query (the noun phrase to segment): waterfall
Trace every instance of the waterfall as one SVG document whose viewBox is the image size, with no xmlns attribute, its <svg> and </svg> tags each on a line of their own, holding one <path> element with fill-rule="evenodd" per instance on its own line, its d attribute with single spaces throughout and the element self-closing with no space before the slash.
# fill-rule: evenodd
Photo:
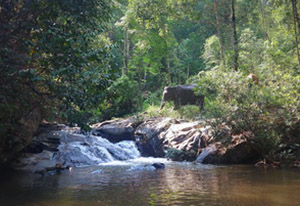
<svg viewBox="0 0 300 206">
<path fill-rule="evenodd" d="M 56 162 L 60 162 L 67 165 L 78 167 L 93 165 L 115 161 L 122 160 L 127 160 L 134 159 L 140 157 L 140 154 L 138 150 L 134 141 L 122 141 L 114 144 L 107 140 L 101 137 L 92 135 L 88 136 L 77 134 L 70 134 L 66 133 L 61 136 L 61 143 L 58 148 L 59 151 L 54 154 L 53 158 Z"/>
</svg>

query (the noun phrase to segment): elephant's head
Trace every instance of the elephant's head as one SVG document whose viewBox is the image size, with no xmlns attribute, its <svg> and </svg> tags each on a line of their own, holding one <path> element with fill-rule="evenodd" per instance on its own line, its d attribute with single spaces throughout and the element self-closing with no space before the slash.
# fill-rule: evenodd
<svg viewBox="0 0 300 206">
<path fill-rule="evenodd" d="M 171 101 L 175 99 L 176 89 L 178 88 L 174 87 L 165 87 L 163 93 L 162 100 L 165 101 Z"/>
</svg>

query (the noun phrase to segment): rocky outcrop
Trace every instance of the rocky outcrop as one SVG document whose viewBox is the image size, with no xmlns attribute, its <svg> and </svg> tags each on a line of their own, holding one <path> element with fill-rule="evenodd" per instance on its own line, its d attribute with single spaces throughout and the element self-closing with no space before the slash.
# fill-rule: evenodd
<svg viewBox="0 0 300 206">
<path fill-rule="evenodd" d="M 135 134 L 135 139 L 138 145 L 139 150 L 140 150 L 142 155 L 144 156 L 163 157 L 164 157 L 165 154 L 164 149 L 163 139 L 159 138 L 159 135 L 164 131 L 168 129 L 171 124 L 172 120 L 171 118 L 151 118 L 146 120 L 136 129 Z"/>
<path fill-rule="evenodd" d="M 19 159 L 12 164 L 14 168 L 34 173 L 39 173 L 39 171 L 54 172 L 60 169 L 55 166 L 61 165 L 61 169 L 69 167 L 79 167 L 95 165 L 112 161 L 133 159 L 141 156 L 134 142 L 135 141 L 122 141 L 115 144 L 103 138 L 89 134 L 80 134 L 79 128 L 72 128 L 65 126 L 64 127 L 56 129 L 50 132 L 46 130 L 33 138 L 33 143 L 29 147 L 30 149 L 23 150 L 23 153 Z"/>
<path fill-rule="evenodd" d="M 167 130 L 163 132 L 159 135 L 159 139 L 163 140 L 165 147 L 170 148 L 174 148 L 180 150 L 190 151 L 193 150 L 197 152 L 198 148 L 202 148 L 206 146 L 207 142 L 209 142 L 211 138 L 210 133 L 211 128 L 203 126 L 203 123 L 199 122 L 187 122 L 175 121 Z"/>
<path fill-rule="evenodd" d="M 249 145 L 243 135 L 236 135 L 231 137 L 229 129 L 224 133 L 222 138 L 227 141 L 220 141 L 215 138 L 213 129 L 209 126 L 205 126 L 205 123 L 197 121 L 191 122 L 169 118 L 158 117 L 137 121 L 138 118 L 131 117 L 129 119 L 109 121 L 94 125 L 93 126 L 92 134 L 102 136 L 112 142 L 118 142 L 124 140 L 135 140 L 142 155 L 142 156 L 165 157 L 168 150 L 169 151 L 167 156 L 174 160 L 186 160 L 191 161 L 196 159 L 196 162 L 212 164 L 233 164 L 250 162 L 258 156 L 257 152 Z"/>
<path fill-rule="evenodd" d="M 239 135 L 234 135 L 229 143 L 229 144 L 219 142 L 215 142 L 211 144 L 210 144 L 202 150 L 200 154 L 197 158 L 196 162 L 200 163 L 211 164 L 231 164 L 248 163 L 252 162 L 256 160 L 258 156 L 258 152 L 255 150 L 253 148 L 246 140 L 243 133 Z"/>
<path fill-rule="evenodd" d="M 22 126 L 22 131 L 20 137 L 19 136 L 21 143 L 22 141 L 23 145 L 27 145 L 32 142 L 32 138 L 34 134 L 38 129 L 42 119 L 42 115 L 40 107 L 36 107 L 25 117 L 20 120 L 20 122 Z"/>
<path fill-rule="evenodd" d="M 31 144 L 26 147 L 22 150 L 23 154 L 21 159 L 14 163 L 16 168 L 29 171 L 44 171 L 48 172 L 47 168 L 53 168 L 48 171 L 57 170 L 56 165 L 62 165 L 62 169 L 68 166 L 79 167 L 93 165 L 119 160 L 126 160 L 142 156 L 165 157 L 178 161 L 195 161 L 199 163 L 218 164 L 225 164 L 248 163 L 258 156 L 257 152 L 246 141 L 245 134 L 231 136 L 228 130 L 223 134 L 216 136 L 212 127 L 206 125 L 202 122 L 190 122 L 161 117 L 144 119 L 144 120 L 135 117 L 127 119 L 108 121 L 93 125 L 90 133 L 86 134 L 82 134 L 79 128 L 60 125 L 46 125 L 42 124 Z"/>
<path fill-rule="evenodd" d="M 204 148 L 200 153 L 196 160 L 197 163 L 212 164 L 219 164 L 223 162 L 222 158 L 221 158 L 224 154 L 226 149 L 220 144 L 222 143 L 216 142 L 218 143 L 213 143 Z"/>
<path fill-rule="evenodd" d="M 42 120 L 42 114 L 41 110 L 39 106 L 36 106 L 32 111 L 21 119 L 20 118 L 19 124 L 19 128 L 16 129 L 17 132 L 16 132 L 15 136 L 6 139 L 3 145 L 2 152 L 0 148 L 0 163 L 5 163 L 13 159 L 17 156 L 19 152 L 32 142 L 32 138 L 37 131 Z"/>
<path fill-rule="evenodd" d="M 211 128 L 202 126 L 202 122 L 188 122 L 181 120 L 176 120 L 169 118 L 153 118 L 147 120 L 137 128 L 135 132 L 136 138 L 139 148 L 143 155 L 148 156 L 160 157 L 164 157 L 169 149 L 175 149 L 179 151 L 185 151 L 179 156 L 183 157 L 183 160 L 190 160 L 190 158 L 185 159 L 186 152 L 191 152 L 196 155 L 199 148 L 202 148 L 206 146 L 208 142 L 212 139 Z"/>
<path fill-rule="evenodd" d="M 134 135 L 136 127 L 141 123 L 137 118 L 133 117 L 132 118 L 117 120 L 111 120 L 96 124 L 92 125 L 92 132 L 91 132 L 93 135 L 100 136 L 109 140 L 109 141 L 114 143 L 119 142 L 125 140 L 135 140 L 135 135 Z"/>
</svg>

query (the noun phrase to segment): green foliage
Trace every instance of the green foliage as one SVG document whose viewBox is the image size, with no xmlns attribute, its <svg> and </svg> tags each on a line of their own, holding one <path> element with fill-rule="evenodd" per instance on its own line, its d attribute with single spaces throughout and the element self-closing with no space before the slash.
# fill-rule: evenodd
<svg viewBox="0 0 300 206">
<path fill-rule="evenodd" d="M 265 157 L 273 153 L 277 150 L 280 143 L 285 142 L 299 142 L 299 138 L 286 131 L 294 131 L 298 124 L 300 117 L 300 112 L 299 108 L 300 102 L 298 92 L 300 88 L 299 85 L 300 76 L 293 73 L 293 71 L 289 72 L 281 72 L 276 69 L 271 69 L 267 70 L 259 67 L 253 71 L 259 75 L 260 82 L 257 86 L 252 80 L 247 80 L 246 76 L 241 72 L 221 70 L 220 69 L 208 71 L 202 74 L 202 78 L 200 78 L 199 83 L 200 90 L 206 95 L 205 106 L 203 113 L 204 117 L 211 118 L 220 118 L 219 121 L 230 125 L 234 133 L 239 134 L 245 131 L 251 132 L 255 137 L 249 140 L 259 152 Z"/>
<path fill-rule="evenodd" d="M 1 73 L 0 96 L 0 144 L 4 144 L 5 136 L 17 136 L 21 118 L 27 115 L 36 107 L 41 107 L 47 120 L 64 120 L 87 129 L 86 125 L 91 122 L 125 115 L 142 110 L 147 111 L 149 116 L 157 115 L 188 119 L 211 118 L 218 118 L 231 126 L 236 132 L 251 131 L 257 139 L 253 139 L 257 148 L 265 155 L 271 153 L 278 145 L 299 142 L 296 132 L 299 119 L 299 79 L 300 63 L 298 59 L 296 39 L 299 39 L 299 22 L 294 22 L 291 2 L 279 0 L 253 1 L 236 0 L 236 20 L 238 43 L 238 71 L 232 71 L 234 57 L 231 9 L 231 1 L 220 1 L 216 10 L 214 1 L 174 0 L 118 0 L 114 1 L 102 0 L 55 0 L 51 1 L 41 0 L 24 1 L 4 0 L 0 2 L 0 69 Z M 173 111 L 171 102 L 158 115 L 158 109 L 163 89 L 166 85 L 186 84 L 199 84 L 198 93 L 205 95 L 205 110 L 200 112 L 196 106 L 185 106 L 177 111 Z M 249 73 L 254 73 L 259 79 L 258 86 L 246 78 Z M 216 12 L 218 12 L 220 23 L 216 23 Z M 221 57 L 221 47 L 224 54 L 224 63 Z"/>
<path fill-rule="evenodd" d="M 114 116 L 114 117 L 118 117 L 138 111 L 140 107 L 141 102 L 141 95 L 139 92 L 138 83 L 130 79 L 126 76 L 124 76 L 126 75 L 122 76 L 116 80 L 114 82 L 107 90 L 107 97 L 105 101 L 101 104 L 100 109 L 102 113 L 104 119 L 109 119 Z"/>
<path fill-rule="evenodd" d="M 211 69 L 215 67 L 216 65 L 220 65 L 221 64 L 220 53 L 220 46 L 219 39 L 217 38 L 218 37 L 214 35 L 206 39 L 204 49 L 203 57 L 205 60 L 206 66 L 207 64 L 207 69 Z"/>
<path fill-rule="evenodd" d="M 246 29 L 242 31 L 240 38 L 240 51 L 239 55 L 240 61 L 240 70 L 245 71 L 252 71 L 260 65 L 263 60 L 263 55 L 261 55 L 263 51 L 264 46 L 264 42 L 262 39 L 258 39 L 254 32 L 249 28 L 246 28 Z"/>
<path fill-rule="evenodd" d="M 193 105 L 189 105 L 183 106 L 179 109 L 178 110 L 174 110 L 173 107 L 174 107 L 173 103 L 167 102 L 164 108 L 161 111 L 159 105 L 149 105 L 145 111 L 144 115 L 148 117 L 155 117 L 159 116 L 164 117 L 170 117 L 176 119 L 184 119 L 189 121 L 192 120 L 198 120 L 201 115 L 202 115 L 202 111 L 198 111 L 200 110 L 198 106 Z"/>
<path fill-rule="evenodd" d="M 86 0 L 55 0 L 51 1 L 39 0 L 26 1 L 2 0 L 0 4 L 0 69 L 1 73 L 0 90 L 0 126 L 1 141 L 10 141 L 12 136 L 18 137 L 22 118 L 27 116 L 34 108 L 38 107 L 42 109 L 44 118 L 65 120 L 83 126 L 88 123 L 89 110 L 98 106 L 105 95 L 104 89 L 109 85 L 113 75 L 108 62 L 110 55 L 110 43 L 106 35 L 105 31 L 110 15 L 110 1 Z"/>
<path fill-rule="evenodd" d="M 158 91 L 151 93 L 153 92 L 148 92 L 143 95 L 145 99 L 143 102 L 143 110 L 146 111 L 147 111 L 149 107 L 153 106 L 154 107 L 158 105 L 160 105 L 161 101 L 161 96 L 163 91 L 161 90 L 156 90 Z"/>
</svg>

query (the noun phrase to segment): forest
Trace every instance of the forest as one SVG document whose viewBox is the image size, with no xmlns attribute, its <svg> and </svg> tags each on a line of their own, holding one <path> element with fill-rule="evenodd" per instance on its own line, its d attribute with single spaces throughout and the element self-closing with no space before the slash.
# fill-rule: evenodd
<svg viewBox="0 0 300 206">
<path fill-rule="evenodd" d="M 0 144 L 0 152 L 12 149 L 18 138 L 23 138 L 21 128 L 25 125 L 24 120 L 34 112 L 38 113 L 38 119 L 80 126 L 84 130 L 89 130 L 89 125 L 96 122 L 139 114 L 150 116 L 167 116 L 192 120 L 201 120 L 210 121 L 217 125 L 224 123 L 230 126 L 235 134 L 245 131 L 251 131 L 255 137 L 255 143 L 264 156 L 289 159 L 295 159 L 300 153 L 300 95 L 300 42 L 300 2 L 295 0 L 122 0 L 0 0 L 0 7 Z M 172 109 L 172 103 L 168 103 L 162 111 L 158 112 L 164 87 L 186 84 L 198 85 L 194 92 L 204 96 L 204 108 L 200 109 L 194 105 L 185 106 L 176 111 Z"/>
</svg>

